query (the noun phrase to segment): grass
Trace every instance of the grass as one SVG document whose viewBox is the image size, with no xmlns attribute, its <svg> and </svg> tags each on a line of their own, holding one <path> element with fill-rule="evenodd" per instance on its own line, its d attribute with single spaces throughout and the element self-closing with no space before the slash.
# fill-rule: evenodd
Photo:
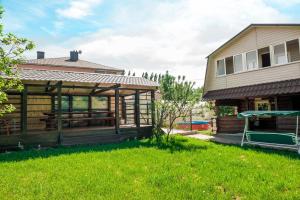
<svg viewBox="0 0 300 200">
<path fill-rule="evenodd" d="M 198 133 L 208 135 L 212 135 L 212 130 L 210 129 L 206 130 L 200 130 L 196 132 Z"/>
<path fill-rule="evenodd" d="M 131 141 L 113 145 L 82 146 L 67 148 L 62 148 L 43 150 L 34 150 L 4 154 L 0 154 L 0 199 L 116 199 L 224 199 L 299 199 L 300 193 L 300 160 L 298 155 L 294 153 L 257 149 L 245 149 L 235 146 L 226 146 L 177 136 L 171 144 L 157 145 L 149 140 L 137 141 Z"/>
</svg>

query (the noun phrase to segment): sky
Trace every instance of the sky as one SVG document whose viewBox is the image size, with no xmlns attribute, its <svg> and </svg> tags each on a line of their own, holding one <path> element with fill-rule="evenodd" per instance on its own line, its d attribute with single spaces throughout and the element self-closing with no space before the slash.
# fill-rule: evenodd
<svg viewBox="0 0 300 200">
<path fill-rule="evenodd" d="M 25 37 L 34 41 L 37 49 L 24 55 L 29 59 L 36 58 L 36 51 L 45 51 L 45 57 L 60 57 L 69 56 L 69 50 L 81 50 L 80 59 L 87 60 L 110 66 L 121 68 L 133 72 L 140 76 L 144 72 L 163 73 L 168 70 L 173 75 L 185 75 L 188 80 L 195 81 L 199 87 L 203 85 L 206 65 L 206 56 L 251 23 L 300 23 L 300 0 L 161 0 L 25 0 L 0 0 L 0 4 L 5 8 L 5 14 L 2 20 L 5 32 L 12 32 L 21 37 Z"/>
</svg>

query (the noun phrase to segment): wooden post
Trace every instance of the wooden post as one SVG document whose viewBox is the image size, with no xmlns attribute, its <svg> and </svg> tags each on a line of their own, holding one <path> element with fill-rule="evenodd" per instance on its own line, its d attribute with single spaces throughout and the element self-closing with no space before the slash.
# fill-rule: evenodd
<svg viewBox="0 0 300 200">
<path fill-rule="evenodd" d="M 91 114 L 92 110 L 92 98 L 89 94 L 88 99 L 88 117 L 91 118 L 92 116 L 92 112 Z M 91 120 L 88 120 L 88 124 L 90 127 L 91 123 Z"/>
<path fill-rule="evenodd" d="M 111 97 L 109 95 L 108 100 L 108 111 L 111 111 Z"/>
<path fill-rule="evenodd" d="M 151 117 L 152 125 L 154 128 L 155 122 L 155 92 L 153 89 L 151 92 Z"/>
<path fill-rule="evenodd" d="M 246 111 L 250 110 L 249 109 L 249 99 L 247 97 L 245 100 L 246 107 Z"/>
<path fill-rule="evenodd" d="M 119 90 L 117 87 L 115 90 L 115 128 L 116 134 L 119 134 L 120 123 L 119 114 Z"/>
<path fill-rule="evenodd" d="M 28 86 L 26 85 L 24 85 L 24 88 L 21 95 L 21 132 L 22 134 L 26 134 L 27 132 L 27 100 Z"/>
<path fill-rule="evenodd" d="M 54 113 L 55 111 L 55 95 L 51 94 L 51 112 Z"/>
<path fill-rule="evenodd" d="M 140 94 L 139 90 L 136 90 L 135 97 L 135 117 L 136 127 L 139 128 L 140 128 Z"/>
<path fill-rule="evenodd" d="M 59 135 L 58 142 L 60 144 L 61 144 L 63 140 L 62 129 L 62 82 L 59 82 L 57 85 L 57 131 Z"/>
<path fill-rule="evenodd" d="M 274 104 L 276 105 L 274 105 L 276 112 L 278 109 L 278 98 L 276 95 L 274 98 Z M 277 131 L 278 128 L 278 117 L 275 117 L 275 127 Z"/>
<path fill-rule="evenodd" d="M 127 120 L 126 117 L 127 119 L 126 106 L 125 97 L 123 97 L 125 96 L 121 97 L 122 105 L 122 117 L 125 121 L 125 125 Z"/>
<path fill-rule="evenodd" d="M 73 97 L 71 94 L 68 98 L 69 103 L 68 101 L 69 105 L 67 106 L 69 107 L 68 112 L 69 110 L 69 118 L 72 118 L 73 116 L 72 111 L 73 113 Z M 70 119 L 69 124 L 70 129 L 72 126 L 72 122 Z"/>
</svg>

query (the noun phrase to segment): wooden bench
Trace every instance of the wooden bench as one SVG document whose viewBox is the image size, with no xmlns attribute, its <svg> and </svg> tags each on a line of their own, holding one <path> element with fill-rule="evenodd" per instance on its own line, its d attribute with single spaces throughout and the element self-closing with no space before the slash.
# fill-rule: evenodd
<svg viewBox="0 0 300 200">
<path fill-rule="evenodd" d="M 246 131 L 246 137 L 247 141 L 256 142 L 272 143 L 277 144 L 278 144 L 297 145 L 298 143 L 297 138 L 295 133 L 284 133 L 272 132 L 254 131 Z"/>
</svg>

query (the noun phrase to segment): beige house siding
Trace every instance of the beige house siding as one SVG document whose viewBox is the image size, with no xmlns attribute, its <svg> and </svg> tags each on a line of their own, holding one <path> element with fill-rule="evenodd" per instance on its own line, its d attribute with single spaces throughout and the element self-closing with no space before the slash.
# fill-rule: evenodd
<svg viewBox="0 0 300 200">
<path fill-rule="evenodd" d="M 217 60 L 258 49 L 272 45 L 278 44 L 287 41 L 300 38 L 300 26 L 296 27 L 259 27 L 253 28 L 243 33 L 237 38 L 220 50 L 209 57 L 209 61 L 207 70 L 206 74 L 205 85 L 205 91 L 223 89 L 242 86 L 256 84 L 285 80 L 297 78 L 300 78 L 300 62 L 298 62 L 277 66 L 273 66 L 266 68 L 260 69 L 222 76 L 220 77 L 216 77 L 216 62 Z"/>
</svg>

